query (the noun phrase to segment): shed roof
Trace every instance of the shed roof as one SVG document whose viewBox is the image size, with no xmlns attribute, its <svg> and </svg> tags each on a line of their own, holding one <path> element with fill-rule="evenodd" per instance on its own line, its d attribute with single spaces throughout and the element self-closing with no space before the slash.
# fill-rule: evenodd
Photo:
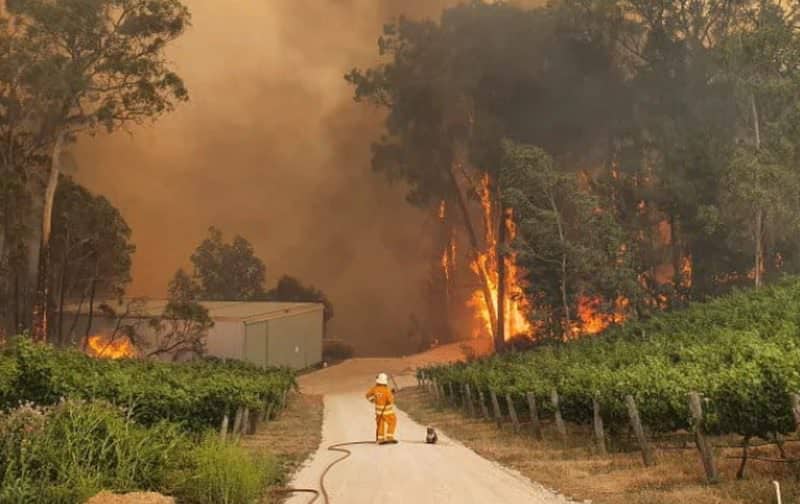
<svg viewBox="0 0 800 504">
<path fill-rule="evenodd" d="M 324 305 L 320 303 L 278 302 L 209 301 L 199 301 L 199 303 L 209 311 L 209 316 L 214 320 L 239 321 L 246 323 L 251 323 L 280 318 L 311 312 L 324 310 Z M 126 313 L 127 306 L 134 306 L 128 318 L 135 318 L 156 317 L 162 314 L 168 302 L 166 299 L 149 299 L 145 300 L 125 300 L 120 304 L 117 300 L 105 302 L 120 314 Z M 74 313 L 79 310 L 77 305 L 65 306 L 65 313 Z M 86 313 L 86 305 L 82 309 Z"/>
</svg>

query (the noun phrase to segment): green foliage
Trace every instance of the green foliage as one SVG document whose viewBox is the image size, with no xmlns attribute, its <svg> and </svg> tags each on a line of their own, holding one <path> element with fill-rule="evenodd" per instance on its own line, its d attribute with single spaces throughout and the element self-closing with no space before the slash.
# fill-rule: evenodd
<svg viewBox="0 0 800 504">
<path fill-rule="evenodd" d="M 279 480 L 279 466 L 273 457 L 263 454 L 249 452 L 236 445 L 226 442 L 221 442 L 217 436 L 210 434 L 187 455 L 191 462 L 191 476 L 186 479 L 184 485 L 174 493 L 183 502 L 194 504 L 212 503 L 219 504 L 249 504 L 262 497 L 267 484 Z"/>
<path fill-rule="evenodd" d="M 198 443 L 194 437 L 182 432 L 179 425 L 162 421 L 146 427 L 133 421 L 129 412 L 101 401 L 65 401 L 51 408 L 19 407 L 0 418 L 0 501 L 9 504 L 39 502 L 71 504 L 84 501 L 102 490 L 125 492 L 145 490 L 174 495 L 183 502 L 202 504 L 243 504 L 252 502 L 264 493 L 266 485 L 277 479 L 277 464 L 268 455 L 254 455 L 232 442 L 222 442 L 212 433 L 204 434 Z"/>
<path fill-rule="evenodd" d="M 275 288 L 269 291 L 266 296 L 268 300 L 287 302 L 307 302 L 322 303 L 324 306 L 324 321 L 326 324 L 334 317 L 334 311 L 332 303 L 322 291 L 312 286 L 305 285 L 298 279 L 285 274 L 279 280 Z"/>
<path fill-rule="evenodd" d="M 132 360 L 110 360 L 94 359 L 75 351 L 61 351 L 20 339 L 0 357 L 0 370 L 8 370 L 0 378 L 0 396 L 3 400 L 0 409 L 8 409 L 27 401 L 39 405 L 53 405 L 63 398 L 93 400 L 103 400 L 128 408 L 131 418 L 144 425 L 153 425 L 163 420 L 179 423 L 187 430 L 198 431 L 208 428 L 217 428 L 226 412 L 231 416 L 238 407 L 246 407 L 255 412 L 261 412 L 271 404 L 276 405 L 285 391 L 294 385 L 294 372 L 286 369 L 262 369 L 237 363 L 203 361 L 181 364 Z"/>
<path fill-rule="evenodd" d="M 538 148 L 507 141 L 503 143 L 504 156 L 499 179 L 503 203 L 513 210 L 518 226 L 518 236 L 512 247 L 517 253 L 517 264 L 523 267 L 528 281 L 525 290 L 537 312 L 544 312 L 545 321 L 538 321 L 539 333 L 562 338 L 580 324 L 577 314 L 579 299 L 636 299 L 638 288 L 635 271 L 631 267 L 622 230 L 609 212 L 602 210 L 599 199 L 587 190 L 580 187 L 577 174 L 558 170 L 551 156 Z M 616 307 L 612 303 L 607 310 L 613 314 Z"/>
<path fill-rule="evenodd" d="M 149 320 L 152 338 L 136 336 L 135 343 L 141 349 L 146 349 L 146 355 L 150 357 L 162 355 L 169 355 L 175 360 L 187 354 L 195 357 L 204 355 L 206 351 L 206 341 L 208 330 L 214 326 L 214 322 L 211 318 L 207 309 L 197 301 L 199 292 L 197 287 L 187 273 L 179 269 L 169 284 L 168 289 L 169 296 L 168 302 L 160 316 Z"/>
<path fill-rule="evenodd" d="M 667 432 L 690 427 L 688 392 L 700 392 L 707 400 L 706 412 L 708 428 L 718 433 L 731 433 L 766 439 L 791 432 L 794 428 L 789 396 L 800 389 L 800 289 L 800 280 L 787 280 L 779 285 L 752 292 L 737 292 L 710 302 L 609 330 L 601 336 L 564 344 L 547 345 L 525 352 L 480 360 L 471 363 L 427 368 L 422 374 L 447 382 L 460 383 L 468 382 L 481 389 L 514 394 L 518 397 L 532 391 L 540 400 L 545 414 L 550 413 L 549 397 L 553 388 L 559 391 L 564 418 L 583 425 L 592 421 L 591 398 L 598 397 L 604 420 L 612 431 L 621 431 L 628 423 L 624 399 L 627 394 L 635 397 L 643 422 L 654 432 Z"/>
<path fill-rule="evenodd" d="M 113 299 L 121 296 L 131 279 L 130 274 L 135 246 L 130 242 L 132 231 L 119 211 L 104 197 L 94 195 L 69 177 L 63 176 L 55 195 L 53 215 L 53 228 L 50 245 L 50 289 L 58 303 L 51 309 L 50 319 L 57 321 L 51 329 L 52 341 L 63 345 L 70 337 L 74 342 L 75 335 L 65 334 L 64 322 L 63 303 L 81 299 L 90 291 L 94 299 Z"/>
<path fill-rule="evenodd" d="M 1 306 L 10 335 L 21 329 L 12 325 L 12 316 L 30 321 L 32 305 L 37 307 L 35 323 L 42 327 L 44 308 L 50 300 L 43 297 L 48 278 L 49 257 L 46 253 L 40 263 L 38 243 L 48 244 L 48 236 L 37 237 L 39 232 L 47 233 L 51 223 L 49 212 L 40 210 L 52 205 L 62 161 L 62 147 L 84 137 L 157 118 L 188 99 L 187 90 L 165 55 L 167 46 L 181 35 L 189 24 L 190 12 L 180 0 L 9 0 L 0 14 L 0 135 L 8 149 L 0 161 L 0 269 L 0 300 L 11 300 L 8 306 Z M 118 267 L 125 269 L 124 257 L 119 257 Z M 103 270 L 112 269 L 116 265 L 105 262 Z M 40 264 L 38 283 L 34 269 Z M 29 298 L 34 292 L 37 298 L 33 304 Z M 105 232 L 119 231 L 116 225 Z"/>
<path fill-rule="evenodd" d="M 231 243 L 225 242 L 221 230 L 211 226 L 208 237 L 197 247 L 191 257 L 191 261 L 194 267 L 194 275 L 197 283 L 199 299 L 225 301 L 252 301 L 265 298 L 265 287 L 266 268 L 262 260 L 255 256 L 253 248 L 249 241 L 240 236 L 235 236 Z"/>
<path fill-rule="evenodd" d="M 101 490 L 106 489 L 125 491 L 151 489 L 169 493 L 180 477 L 184 451 L 191 447 L 190 440 L 174 425 L 162 422 L 147 428 L 134 424 L 117 408 L 102 402 L 85 403 L 68 401 L 55 406 L 51 411 L 24 406 L 0 418 L 0 450 L 4 456 L 0 458 L 0 501 L 14 503 L 42 502 L 71 504 L 84 501 Z"/>
</svg>

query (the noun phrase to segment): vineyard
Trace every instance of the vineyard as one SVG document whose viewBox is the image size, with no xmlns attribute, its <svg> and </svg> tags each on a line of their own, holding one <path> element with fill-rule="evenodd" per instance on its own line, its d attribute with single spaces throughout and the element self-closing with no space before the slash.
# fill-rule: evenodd
<svg viewBox="0 0 800 504">
<path fill-rule="evenodd" d="M 502 408 L 504 414 L 535 413 L 536 419 L 559 416 L 565 421 L 581 425 L 600 424 L 611 438 L 627 431 L 631 422 L 631 403 L 648 434 L 654 435 L 693 429 L 700 423 L 707 434 L 730 434 L 743 436 L 745 446 L 753 438 L 775 441 L 796 428 L 792 401 L 800 386 L 800 282 L 792 280 L 755 292 L 740 292 L 680 311 L 610 329 L 600 336 L 566 344 L 542 344 L 532 350 L 458 364 L 432 367 L 419 371 L 418 378 L 427 383 L 435 383 L 449 398 L 463 401 L 474 396 L 481 408 Z M 702 415 L 698 418 L 691 410 L 689 396 L 697 392 L 702 398 Z M 489 397 L 501 397 L 501 401 L 489 401 Z"/>
<path fill-rule="evenodd" d="M 179 497 L 181 502 L 202 503 L 221 502 L 244 503 L 263 496 L 266 486 L 278 477 L 275 461 L 264 455 L 247 452 L 234 441 L 237 436 L 254 428 L 256 420 L 269 420 L 285 408 L 287 392 L 296 385 L 293 371 L 278 369 L 263 370 L 243 363 L 203 361 L 179 364 L 132 360 L 107 360 L 90 358 L 76 351 L 65 351 L 19 339 L 8 345 L 0 356 L 0 497 L 0 502 L 82 502 L 101 490 L 127 491 L 152 490 Z"/>
<path fill-rule="evenodd" d="M 280 403 L 284 392 L 294 385 L 294 373 L 288 370 L 264 370 L 242 363 L 196 362 L 177 365 L 152 361 L 94 359 L 76 351 L 62 351 L 21 340 L 0 358 L 0 408 L 7 409 L 21 403 L 29 402 L 38 405 L 54 405 L 62 399 L 101 400 L 129 409 L 131 417 L 138 423 L 148 425 L 164 420 L 180 424 L 185 430 L 198 431 L 212 427 L 218 427 L 226 414 L 232 415 L 238 408 L 247 408 L 256 415 Z"/>
</svg>

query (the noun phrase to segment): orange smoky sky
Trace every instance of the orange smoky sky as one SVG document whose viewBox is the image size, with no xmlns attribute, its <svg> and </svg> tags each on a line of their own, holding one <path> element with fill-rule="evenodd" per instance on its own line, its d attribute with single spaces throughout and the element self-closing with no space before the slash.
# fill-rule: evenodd
<svg viewBox="0 0 800 504">
<path fill-rule="evenodd" d="M 191 101 L 154 123 L 133 128 L 128 132 L 82 140 L 73 148 L 78 166 L 76 178 L 95 192 L 105 195 L 120 209 L 133 230 L 136 247 L 131 295 L 163 296 L 169 279 L 178 268 L 187 266 L 189 256 L 212 224 L 222 229 L 228 238 L 238 233 L 249 239 L 267 266 L 269 287 L 285 272 L 323 289 L 334 303 L 335 315 L 331 335 L 353 342 L 363 354 L 402 352 L 410 314 L 422 315 L 421 296 L 431 257 L 422 237 L 430 216 L 404 202 L 404 187 L 389 186 L 383 177 L 370 171 L 370 143 L 381 133 L 384 111 L 352 102 L 352 90 L 342 77 L 351 68 L 369 66 L 377 61 L 377 39 L 385 22 L 401 14 L 414 18 L 438 17 L 444 7 L 455 2 L 439 0 L 185 0 L 192 13 L 192 28 L 170 48 L 169 57 L 189 88 Z"/>
</svg>

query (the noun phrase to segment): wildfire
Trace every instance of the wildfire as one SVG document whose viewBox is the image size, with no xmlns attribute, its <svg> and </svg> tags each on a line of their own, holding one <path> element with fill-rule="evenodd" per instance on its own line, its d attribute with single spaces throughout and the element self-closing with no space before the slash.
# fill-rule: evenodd
<svg viewBox="0 0 800 504">
<path fill-rule="evenodd" d="M 483 210 L 486 250 L 478 255 L 478 259 L 470 264 L 471 269 L 480 277 L 485 276 L 488 281 L 488 286 L 493 307 L 498 307 L 499 276 L 497 269 L 497 261 L 496 252 L 497 239 L 494 232 L 491 195 L 488 175 L 483 175 L 479 192 L 481 204 Z M 533 332 L 533 328 L 525 315 L 529 310 L 528 303 L 519 284 L 519 272 L 516 262 L 516 253 L 505 256 L 505 288 L 504 317 L 505 339 L 508 340 L 519 334 L 529 334 Z M 485 329 L 490 335 L 494 333 L 493 320 L 482 289 L 478 288 L 473 293 L 468 305 L 473 309 L 476 318 L 482 325 L 474 330 L 474 336 L 478 337 Z M 509 218 L 506 223 L 509 240 L 513 240 L 516 234 L 516 228 L 513 223 L 513 219 Z"/>
<path fill-rule="evenodd" d="M 468 302 L 479 324 L 473 331 L 473 336 L 477 338 L 484 334 L 494 335 L 496 321 L 493 320 L 493 313 L 498 307 L 498 276 L 496 249 L 497 244 L 489 179 L 485 174 L 477 191 L 483 212 L 486 248 L 470 265 L 471 270 L 481 279 L 486 278 L 492 306 L 488 306 L 482 286 L 474 290 Z M 509 340 L 521 334 L 535 336 L 535 327 L 529 321 L 526 314 L 531 312 L 531 308 L 520 284 L 521 271 L 517 264 L 517 255 L 513 253 L 505 255 L 505 288 L 504 333 L 505 339 Z M 614 308 L 611 314 L 602 310 L 603 300 L 596 297 L 581 297 L 578 302 L 577 312 L 573 318 L 567 335 L 572 338 L 600 333 L 611 325 L 622 323 L 626 318 L 630 303 L 628 299 L 621 297 L 613 302 Z M 513 219 L 513 211 L 510 211 L 505 224 L 508 241 L 512 241 L 516 236 L 517 231 Z M 448 277 L 453 270 L 455 253 L 449 258 L 446 250 L 442 258 L 442 264 Z M 682 273 L 691 279 L 691 258 L 683 262 Z M 627 247 L 623 245 L 620 251 L 621 256 L 626 252 Z"/>
<path fill-rule="evenodd" d="M 92 356 L 100 358 L 119 359 L 133 357 L 137 357 L 137 351 L 130 342 L 129 339 L 124 337 L 112 340 L 108 336 L 102 335 L 93 335 L 88 338 L 87 344 L 89 352 Z"/>
<path fill-rule="evenodd" d="M 578 317 L 579 321 L 572 324 L 570 330 L 573 337 L 597 334 L 603 331 L 613 324 L 618 324 L 624 322 L 626 318 L 625 313 L 629 305 L 629 300 L 623 297 L 618 298 L 615 303 L 615 309 L 613 313 L 604 313 L 599 309 L 603 301 L 597 297 L 583 297 L 579 300 L 578 307 Z"/>
</svg>

